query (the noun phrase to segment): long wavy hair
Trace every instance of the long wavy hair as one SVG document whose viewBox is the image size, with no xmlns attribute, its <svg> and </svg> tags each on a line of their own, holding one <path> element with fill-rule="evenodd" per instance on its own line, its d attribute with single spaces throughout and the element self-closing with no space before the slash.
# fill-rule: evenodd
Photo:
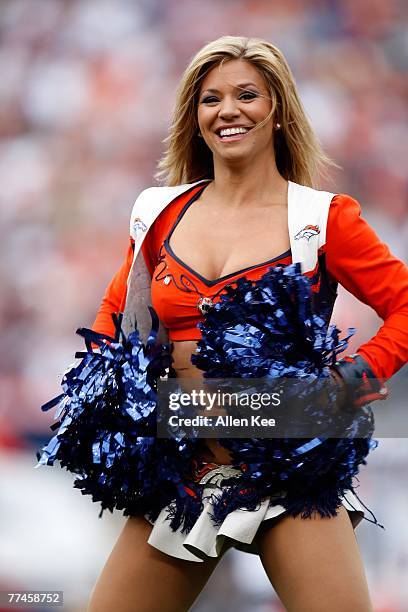
<svg viewBox="0 0 408 612">
<path fill-rule="evenodd" d="M 168 136 L 162 141 L 168 145 L 157 165 L 157 171 L 154 177 L 160 184 L 170 186 L 214 178 L 213 154 L 203 139 L 198 136 L 197 110 L 200 87 L 204 78 L 212 68 L 229 60 L 240 59 L 249 61 L 256 67 L 263 77 L 269 92 L 272 103 L 271 111 L 266 118 L 252 129 L 261 129 L 272 117 L 282 127 L 275 131 L 274 143 L 276 166 L 284 179 L 312 187 L 317 187 L 319 177 L 327 175 L 327 170 L 329 166 L 339 167 L 325 153 L 307 117 L 298 94 L 294 78 L 285 58 L 280 50 L 270 43 L 261 39 L 236 36 L 224 36 L 207 44 L 197 52 L 185 70 L 177 89 L 175 105 Z"/>
</svg>

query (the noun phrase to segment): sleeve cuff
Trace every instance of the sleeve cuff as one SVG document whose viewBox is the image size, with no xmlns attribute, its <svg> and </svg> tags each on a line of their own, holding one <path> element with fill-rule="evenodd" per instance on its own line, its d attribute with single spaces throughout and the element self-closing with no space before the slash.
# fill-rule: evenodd
<svg viewBox="0 0 408 612">
<path fill-rule="evenodd" d="M 377 378 L 368 363 L 358 353 L 341 358 L 333 366 L 342 377 L 346 386 L 348 398 L 352 403 L 357 408 L 376 400 L 383 400 L 388 398 L 388 391 L 385 385 Z"/>
</svg>

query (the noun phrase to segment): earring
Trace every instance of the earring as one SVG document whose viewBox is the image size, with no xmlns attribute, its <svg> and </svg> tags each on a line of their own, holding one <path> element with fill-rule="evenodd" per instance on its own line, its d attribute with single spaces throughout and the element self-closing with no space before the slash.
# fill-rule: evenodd
<svg viewBox="0 0 408 612">
<path fill-rule="evenodd" d="M 203 137 L 200 131 L 198 131 L 198 137 L 204 138 Z"/>
<path fill-rule="evenodd" d="M 278 130 L 281 128 L 281 124 L 280 123 L 276 123 L 275 129 Z"/>
</svg>

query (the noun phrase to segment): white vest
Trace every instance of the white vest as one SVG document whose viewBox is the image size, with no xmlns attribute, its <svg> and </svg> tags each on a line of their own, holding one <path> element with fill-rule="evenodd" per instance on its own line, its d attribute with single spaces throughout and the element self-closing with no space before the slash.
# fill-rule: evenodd
<svg viewBox="0 0 408 612">
<path fill-rule="evenodd" d="M 180 195 L 198 185 L 205 183 L 213 179 L 205 179 L 192 183 L 169 187 L 151 187 L 144 190 L 137 198 L 132 211 L 130 223 L 130 234 L 135 242 L 133 263 L 127 281 L 127 294 L 123 320 L 123 329 L 126 335 L 134 329 L 136 321 L 142 338 L 146 339 L 151 327 L 151 318 L 147 307 L 151 302 L 150 291 L 151 279 L 140 247 L 154 221 L 165 208 Z M 335 194 L 317 190 L 288 181 L 288 222 L 291 252 L 293 264 L 299 262 L 304 273 L 314 270 L 318 260 L 319 249 L 325 245 L 328 214 L 331 201 Z M 163 343 L 168 341 L 167 330 L 160 324 L 159 338 Z"/>
</svg>

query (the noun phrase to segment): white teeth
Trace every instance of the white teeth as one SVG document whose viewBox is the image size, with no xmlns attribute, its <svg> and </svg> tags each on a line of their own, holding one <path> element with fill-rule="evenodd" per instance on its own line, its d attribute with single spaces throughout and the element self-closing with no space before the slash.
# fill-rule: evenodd
<svg viewBox="0 0 408 612">
<path fill-rule="evenodd" d="M 245 133 L 250 130 L 247 128 L 239 127 L 241 128 L 236 128 L 224 129 L 220 131 L 220 135 L 221 137 L 226 136 L 237 134 L 241 134 Z"/>
</svg>

